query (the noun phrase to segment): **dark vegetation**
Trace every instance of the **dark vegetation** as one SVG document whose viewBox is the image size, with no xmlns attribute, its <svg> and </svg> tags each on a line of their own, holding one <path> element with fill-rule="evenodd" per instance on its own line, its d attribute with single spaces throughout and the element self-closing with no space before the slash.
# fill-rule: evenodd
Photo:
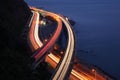
<svg viewBox="0 0 120 80">
<path fill-rule="evenodd" d="M 73 26 L 75 25 L 75 21 L 71 19 L 69 19 L 70 24 Z"/>
<path fill-rule="evenodd" d="M 0 63 L 0 80 L 39 80 L 35 76 L 31 69 L 31 61 L 30 56 L 28 52 L 29 52 L 27 46 L 27 41 L 22 38 L 24 37 L 21 36 L 25 28 L 27 22 L 31 15 L 31 12 L 29 8 L 26 3 L 22 0 L 1 0 L 0 3 L 0 60 L 1 58 Z M 45 76 L 41 75 L 41 73 L 36 74 L 38 75 L 46 78 Z M 46 68 L 44 65 L 44 68 L 42 68 L 43 71 L 47 69 Z M 42 78 L 41 80 L 43 80 Z"/>
</svg>

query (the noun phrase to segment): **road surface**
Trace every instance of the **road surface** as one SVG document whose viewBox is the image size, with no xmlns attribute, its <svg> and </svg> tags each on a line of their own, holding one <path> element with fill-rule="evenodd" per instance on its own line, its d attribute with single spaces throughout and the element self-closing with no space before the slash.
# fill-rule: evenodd
<svg viewBox="0 0 120 80">
<path fill-rule="evenodd" d="M 68 74 L 66 73 L 70 72 L 68 70 L 70 69 L 72 60 L 73 58 L 75 43 L 75 42 L 74 38 L 75 40 L 73 32 L 71 28 L 71 26 L 67 20 L 62 16 L 56 14 L 63 22 L 65 25 L 67 29 L 68 37 L 68 42 L 65 54 L 63 58 L 60 62 L 60 64 L 57 68 L 57 71 L 55 72 L 53 77 L 51 78 L 54 80 L 64 80 Z"/>
<path fill-rule="evenodd" d="M 34 51 L 41 47 L 43 44 L 40 40 L 38 36 L 38 32 L 39 20 L 39 16 L 38 12 L 34 12 L 33 10 L 33 15 L 30 22 L 29 27 L 30 25 L 30 30 L 28 36 L 28 41 L 30 46 L 32 50 L 33 51 Z"/>
<path fill-rule="evenodd" d="M 42 10 L 36 9 L 34 10 L 38 10 L 47 14 L 51 16 L 53 16 L 53 17 L 58 23 L 58 28 L 57 28 L 55 33 L 48 43 L 43 47 L 44 48 L 40 50 L 39 53 L 38 53 L 32 56 L 37 60 L 35 61 L 37 61 L 42 58 L 44 54 L 51 46 L 52 44 L 53 46 L 60 33 L 62 28 L 62 22 L 65 24 L 66 28 L 67 28 L 68 36 L 68 43 L 67 48 L 65 54 L 63 58 L 60 62 L 61 63 L 57 69 L 57 72 L 56 70 L 55 74 L 52 79 L 55 80 L 63 80 L 66 76 L 68 72 L 68 70 L 69 70 L 71 65 L 71 61 L 73 57 L 74 51 L 74 45 L 75 45 L 73 30 L 72 32 L 71 26 L 67 20 L 62 16 L 60 16 L 56 14 Z M 61 23 L 61 19 L 62 21 Z"/>
<path fill-rule="evenodd" d="M 79 66 L 73 65 L 74 66 L 72 70 L 70 75 L 69 80 L 95 80 L 95 76 L 96 78 L 96 80 L 105 80 L 107 79 L 98 73 L 97 74 L 97 70 L 96 72 L 96 77 L 94 72 L 91 72 L 93 71 L 87 68 L 85 68 L 87 67 L 80 64 L 82 66 L 77 67 Z M 48 55 L 46 59 L 46 62 L 50 63 L 53 68 L 55 69 L 60 60 L 60 58 L 51 53 L 49 54 Z"/>
</svg>

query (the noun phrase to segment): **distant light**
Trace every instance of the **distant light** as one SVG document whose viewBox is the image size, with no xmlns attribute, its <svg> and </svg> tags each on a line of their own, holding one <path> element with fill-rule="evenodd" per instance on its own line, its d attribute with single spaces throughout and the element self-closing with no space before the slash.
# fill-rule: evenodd
<svg viewBox="0 0 120 80">
<path fill-rule="evenodd" d="M 66 16 L 66 20 L 70 20 L 67 18 Z"/>
<path fill-rule="evenodd" d="M 46 24 L 46 22 L 42 20 L 41 19 L 40 24 L 45 26 Z"/>
<path fill-rule="evenodd" d="M 45 42 L 47 42 L 47 39 L 44 39 Z"/>
<path fill-rule="evenodd" d="M 55 51 L 56 50 L 58 49 L 58 45 L 56 43 L 54 46 Z"/>
<path fill-rule="evenodd" d="M 55 45 L 54 48 L 56 51 L 58 49 Z"/>
<path fill-rule="evenodd" d="M 95 69 L 92 69 L 92 72 L 95 72 Z"/>
<path fill-rule="evenodd" d="M 63 54 L 65 52 L 61 51 L 60 54 Z"/>
</svg>

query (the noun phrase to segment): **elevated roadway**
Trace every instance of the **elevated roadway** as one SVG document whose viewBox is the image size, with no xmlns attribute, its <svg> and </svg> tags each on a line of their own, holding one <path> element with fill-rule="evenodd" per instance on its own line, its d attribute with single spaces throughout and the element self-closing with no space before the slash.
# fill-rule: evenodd
<svg viewBox="0 0 120 80">
<path fill-rule="evenodd" d="M 39 13 L 37 12 L 32 11 L 33 15 L 29 24 L 30 30 L 29 29 L 28 40 L 29 44 L 32 50 L 33 51 L 34 51 L 43 46 L 43 44 L 39 38 L 38 35 L 39 19 Z"/>
<path fill-rule="evenodd" d="M 29 36 L 29 40 L 32 50 L 37 50 L 38 48 L 38 52 L 32 55 L 33 58 L 35 58 L 35 62 L 36 62 L 43 58 L 43 57 L 48 50 L 54 45 L 58 38 L 61 32 L 62 28 L 62 22 L 64 23 L 67 30 L 68 36 L 68 41 L 66 50 L 64 54 L 63 58 L 60 59 L 51 54 L 48 55 L 49 59 L 51 63 L 51 64 L 55 65 L 54 67 L 56 68 L 54 73 L 51 79 L 54 80 L 63 80 L 68 79 L 68 76 L 71 70 L 71 74 L 69 79 L 72 80 L 106 80 L 105 78 L 100 76 L 100 75 L 96 73 L 97 74 L 93 73 L 95 74 L 89 73 L 85 73 L 87 72 L 82 70 L 84 68 L 80 68 L 82 69 L 80 70 L 74 69 L 70 70 L 72 65 L 71 63 L 73 59 L 74 53 L 75 40 L 73 30 L 72 32 L 71 26 L 68 20 L 63 16 L 46 11 L 39 9 L 33 8 L 31 8 L 35 10 L 35 12 L 33 12 L 33 16 L 32 20 L 31 25 Z M 48 41 L 46 44 L 43 44 L 39 39 L 38 34 L 39 36 L 38 32 L 39 18 L 38 10 L 39 11 L 45 13 L 45 15 L 50 16 L 58 22 L 58 24 L 57 28 L 54 33 L 52 37 Z M 92 74 L 92 76 L 90 75 Z"/>
<path fill-rule="evenodd" d="M 39 37 L 37 36 L 39 35 L 38 32 L 39 22 L 40 18 L 39 20 L 39 15 L 38 11 L 34 10 L 36 11 L 33 11 L 33 15 L 31 19 L 32 19 L 30 22 L 30 30 L 28 36 L 28 41 L 30 46 L 32 50 L 33 51 L 37 50 L 38 51 L 31 56 L 31 57 L 35 59 L 35 62 L 39 62 L 39 60 L 43 58 L 46 52 L 54 45 L 58 38 L 61 32 L 62 28 L 62 22 L 61 21 L 56 15 L 52 14 L 46 13 L 46 16 L 51 16 L 56 22 L 57 20 L 58 25 L 56 30 L 55 31 L 53 35 L 46 43 L 46 44 L 43 45 L 43 44 Z"/>
<path fill-rule="evenodd" d="M 75 40 L 73 30 L 72 32 L 71 26 L 68 21 L 67 21 L 65 17 L 61 16 L 56 14 L 63 22 L 65 25 L 67 30 L 68 36 L 68 42 L 66 50 L 63 58 L 61 59 L 60 64 L 56 69 L 57 69 L 52 78 L 54 80 L 63 80 L 68 78 L 65 76 L 70 75 L 68 74 L 70 69 L 72 65 L 71 63 L 73 59 L 74 55 L 74 54 Z"/>
<path fill-rule="evenodd" d="M 80 64 L 81 66 L 78 67 L 77 65 L 73 65 L 73 70 L 72 68 L 71 73 L 69 79 L 70 80 L 107 80 L 107 79 L 98 73 L 97 74 L 97 69 L 96 72 L 96 76 L 94 72 L 91 72 L 93 71 L 87 68 L 85 68 L 87 67 Z M 51 53 L 49 54 L 48 55 L 46 59 L 46 63 L 47 61 L 50 65 L 51 63 L 51 66 L 55 69 L 60 60 L 60 58 Z"/>
<path fill-rule="evenodd" d="M 54 74 L 52 78 L 54 80 L 61 80 L 65 79 L 66 75 L 68 75 L 69 70 L 68 72 L 69 69 L 70 71 L 71 64 L 72 58 L 73 60 L 74 48 L 75 44 L 73 30 L 72 32 L 71 26 L 67 20 L 62 16 L 49 12 L 42 10 L 38 9 L 34 9 L 37 11 L 37 10 L 45 13 L 51 16 L 56 19 L 58 23 L 58 27 L 55 32 L 55 33 L 48 43 L 46 44 L 45 45 L 41 50 L 40 48 L 40 51 L 32 56 L 37 60 L 35 61 L 37 61 L 42 58 L 46 51 L 53 45 L 54 45 L 55 41 L 58 37 L 61 31 L 62 27 L 62 22 L 65 24 L 66 28 L 67 28 L 68 36 L 68 43 L 66 51 L 64 57 L 61 59 L 60 64 L 57 68 L 55 73 Z M 62 21 L 61 23 L 61 19 Z"/>
<path fill-rule="evenodd" d="M 47 14 L 47 16 L 51 16 L 52 18 L 58 22 L 58 24 L 57 28 L 54 33 L 52 37 L 51 37 L 49 41 L 48 39 L 48 42 L 42 46 L 40 50 L 39 49 L 38 53 L 32 55 L 32 57 L 34 57 L 37 62 L 40 58 L 42 58 L 45 53 L 46 52 L 54 45 L 58 38 L 61 32 L 62 28 L 62 23 L 60 19 L 55 15 L 54 14 L 50 15 L 52 14 Z"/>
</svg>

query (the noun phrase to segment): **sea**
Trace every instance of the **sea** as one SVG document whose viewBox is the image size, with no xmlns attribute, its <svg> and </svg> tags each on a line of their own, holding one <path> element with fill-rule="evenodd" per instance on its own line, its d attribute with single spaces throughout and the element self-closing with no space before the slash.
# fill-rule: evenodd
<svg viewBox="0 0 120 80">
<path fill-rule="evenodd" d="M 114 77 L 118 80 L 120 80 L 120 0 L 25 0 L 26 3 L 30 6 L 34 6 L 40 8 L 56 13 L 61 14 L 68 17 L 70 19 L 74 20 L 76 24 L 73 27 L 73 31 L 75 32 L 76 42 L 75 55 L 80 59 L 88 63 L 96 65 L 101 68 L 106 72 Z"/>
</svg>

